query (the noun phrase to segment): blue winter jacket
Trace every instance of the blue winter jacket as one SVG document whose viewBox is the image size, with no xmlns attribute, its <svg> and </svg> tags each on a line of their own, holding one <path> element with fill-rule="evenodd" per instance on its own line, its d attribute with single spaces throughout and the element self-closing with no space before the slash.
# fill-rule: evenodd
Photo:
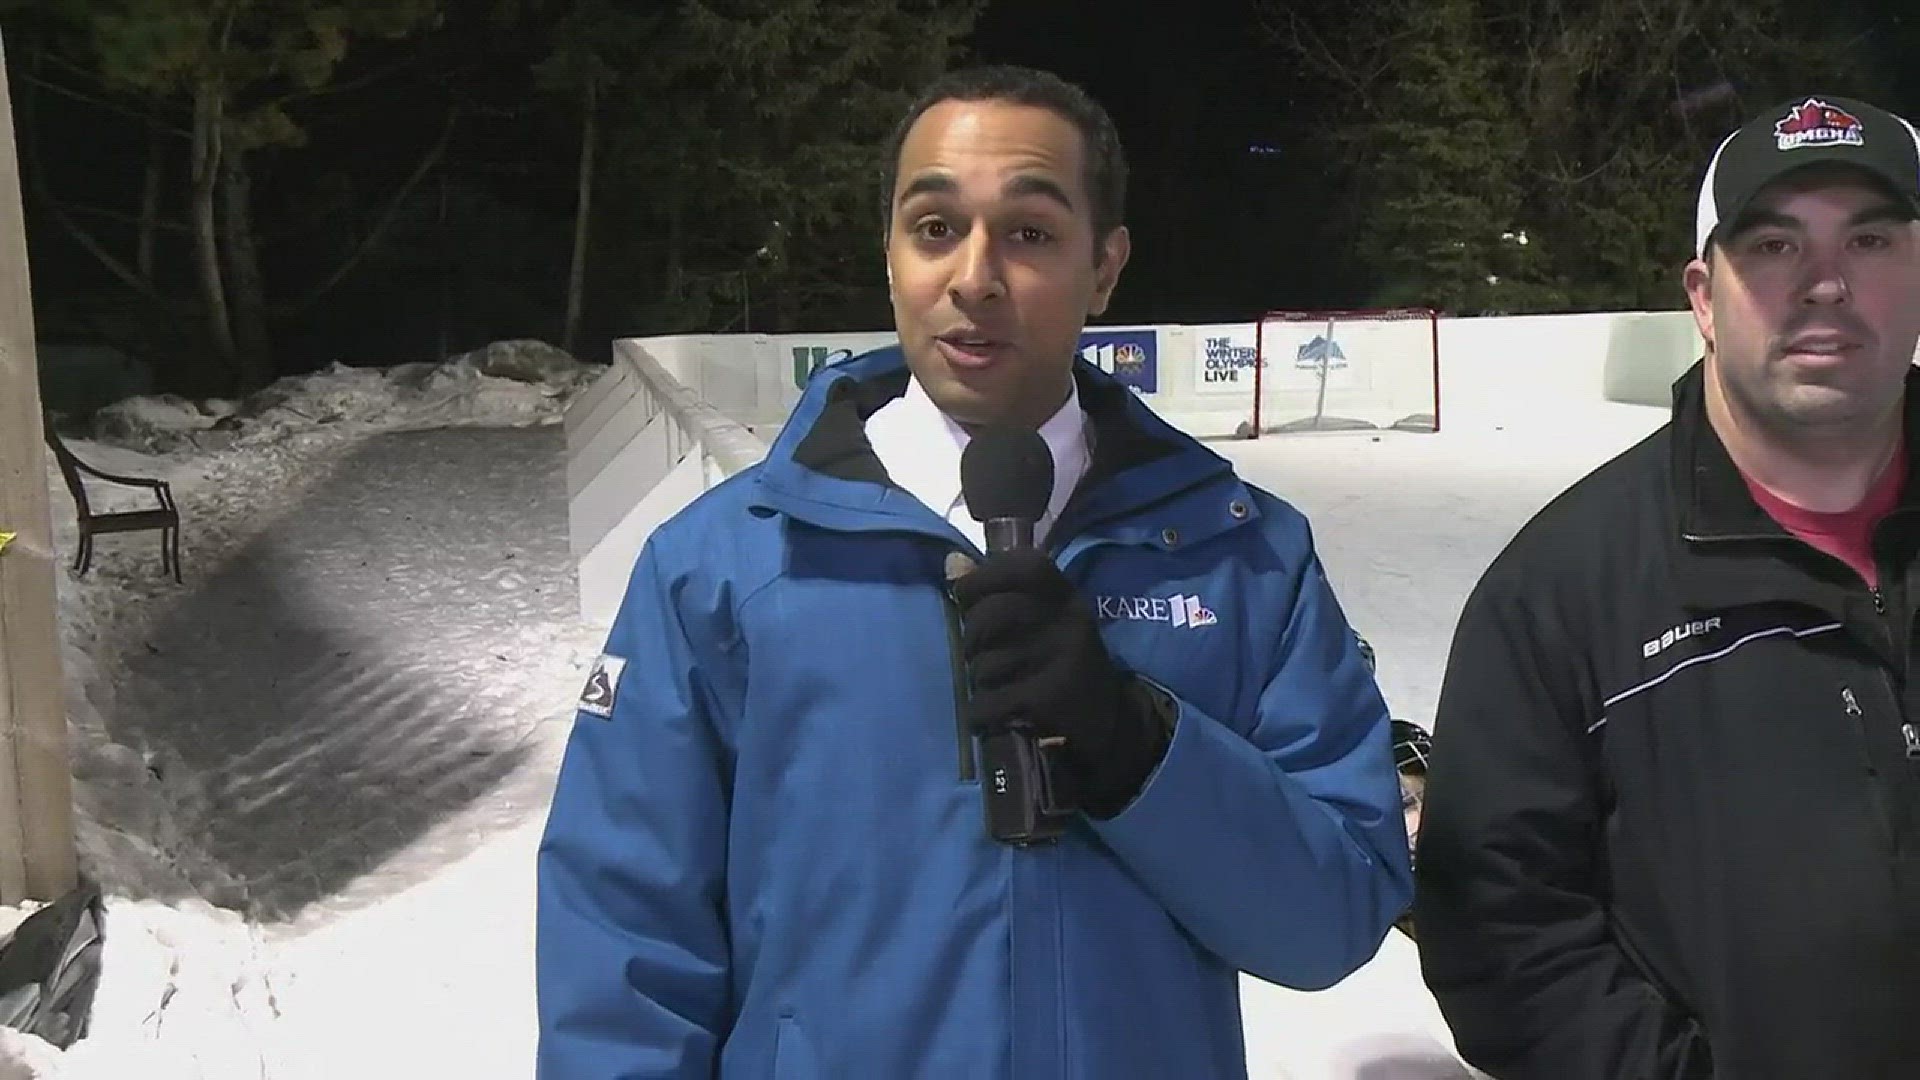
<svg viewBox="0 0 1920 1080">
<path fill-rule="evenodd" d="M 956 616 L 943 586 L 947 553 L 980 554 L 948 522 L 887 482 L 861 421 L 907 385 L 900 351 L 888 348 L 820 371 L 762 464 L 712 489 L 656 531 L 640 556 L 606 647 L 611 678 L 575 720 L 538 858 L 537 966 L 540 1075 L 548 1080 L 916 1080 L 1207 1080 L 1245 1077 L 1237 971 L 1296 988 L 1325 988 L 1371 957 L 1412 892 L 1386 709 L 1315 555 L 1306 520 L 1284 502 L 1237 479 L 1226 461 L 1154 416 L 1131 392 L 1089 365 L 1075 371 L 1096 435 L 1093 467 L 1048 540 L 1062 569 L 1085 590 L 1116 660 L 1174 695 L 1172 745 L 1133 803 L 1108 821 L 1081 817 L 1063 841 L 1023 850 L 987 836 L 970 739 L 957 716 Z"/>
</svg>

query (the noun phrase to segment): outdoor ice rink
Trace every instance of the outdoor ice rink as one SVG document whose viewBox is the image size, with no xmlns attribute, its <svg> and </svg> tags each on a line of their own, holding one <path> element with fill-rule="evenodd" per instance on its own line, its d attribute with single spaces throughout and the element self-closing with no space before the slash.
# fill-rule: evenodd
<svg viewBox="0 0 1920 1080">
<path fill-rule="evenodd" d="M 1270 435 L 1258 440 L 1214 440 L 1206 445 L 1233 461 L 1243 478 L 1287 500 L 1308 516 L 1321 559 L 1349 619 L 1377 648 L 1381 689 L 1398 715 L 1429 723 L 1448 642 L 1461 605 L 1481 572 L 1526 520 L 1565 487 L 1665 423 L 1666 409 L 1598 402 L 1574 414 L 1557 407 L 1554 414 L 1505 423 L 1465 421 L 1436 433 L 1364 432 Z"/>
<path fill-rule="evenodd" d="M 1208 444 L 1234 462 L 1244 478 L 1281 496 L 1308 515 L 1321 559 L 1349 619 L 1377 648 L 1381 688 L 1395 715 L 1430 726 L 1449 644 L 1459 610 L 1479 575 L 1524 522 L 1564 488 L 1665 422 L 1665 410 L 1642 406 L 1598 404 L 1576 412 L 1526 417 L 1524 408 L 1510 410 L 1516 422 L 1464 421 L 1434 433 L 1379 432 L 1298 434 Z M 1443 1056 L 1444 1026 L 1420 983 L 1415 950 L 1395 931 L 1376 961 L 1331 991 L 1301 995 L 1245 977 L 1242 995 L 1250 1077 L 1254 1080 L 1435 1080 L 1472 1075 Z"/>
<path fill-rule="evenodd" d="M 488 422 L 475 430 L 434 430 L 443 408 L 377 371 L 335 370 L 289 384 L 295 416 L 355 415 L 358 421 L 219 449 L 157 454 L 87 442 L 86 454 L 124 473 L 169 475 L 196 511 L 186 587 L 161 586 L 147 545 L 114 544 L 87 579 L 66 579 L 62 595 L 83 741 L 76 776 L 89 847 L 121 896 L 147 898 L 121 905 L 96 1016 L 100 1034 L 75 1048 L 58 1075 L 73 1080 L 131 1076 L 208 1080 L 447 1076 L 508 1080 L 531 1075 L 535 1034 L 532 959 L 534 853 L 576 694 L 604 633 L 579 617 L 577 562 L 569 548 L 565 435 L 559 426 L 519 430 L 552 389 L 442 380 L 476 395 L 461 409 Z M 1319 554 L 1351 622 L 1378 647 L 1382 688 L 1396 715 L 1429 724 L 1457 610 L 1482 569 L 1527 517 L 1564 487 L 1665 421 L 1662 408 L 1575 402 L 1512 385 L 1533 368 L 1457 382 L 1439 433 L 1301 433 L 1207 444 L 1310 518 Z M 1391 933 L 1378 958 L 1331 991 L 1305 995 L 1245 979 L 1243 1009 L 1251 1080 L 1449 1080 L 1470 1075 L 1455 1060 L 1407 939 Z M 153 402 L 151 425 L 205 421 Z"/>
</svg>

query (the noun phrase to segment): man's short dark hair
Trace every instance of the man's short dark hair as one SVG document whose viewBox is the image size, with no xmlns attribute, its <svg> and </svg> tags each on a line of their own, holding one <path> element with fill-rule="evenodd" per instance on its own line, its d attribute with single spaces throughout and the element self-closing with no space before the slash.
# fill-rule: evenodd
<svg viewBox="0 0 1920 1080">
<path fill-rule="evenodd" d="M 887 144 L 882 195 L 885 227 L 890 232 L 901 150 L 912 125 L 930 108 L 948 101 L 975 102 L 996 101 L 1046 109 L 1072 122 L 1082 137 L 1084 160 L 1084 183 L 1090 198 L 1097 254 L 1099 243 L 1123 223 L 1127 178 L 1127 165 L 1117 130 L 1107 111 L 1082 89 L 1049 72 L 1011 65 L 997 65 L 955 70 L 931 83 L 918 97 L 894 129 Z"/>
</svg>

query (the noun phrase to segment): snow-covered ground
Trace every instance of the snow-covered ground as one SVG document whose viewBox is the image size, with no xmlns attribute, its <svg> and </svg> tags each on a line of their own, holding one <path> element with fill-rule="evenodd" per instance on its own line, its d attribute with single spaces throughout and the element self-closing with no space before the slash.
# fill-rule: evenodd
<svg viewBox="0 0 1920 1080">
<path fill-rule="evenodd" d="M 65 1054 L 0 1030 L 0 1077 L 215 1079 L 529 1077 L 533 1042 L 531 943 L 533 851 L 574 698 L 599 641 L 578 623 L 566 530 L 560 409 L 596 372 L 534 346 L 501 346 L 447 363 L 381 371 L 335 367 L 231 404 L 142 399 L 113 410 L 93 438 L 69 440 L 80 457 L 106 469 L 171 479 L 185 516 L 185 587 L 163 578 L 153 534 L 102 539 L 92 575 L 60 580 L 83 865 L 108 892 L 107 961 L 90 1037 Z M 1305 509 L 1348 615 L 1379 649 L 1382 687 L 1399 715 L 1430 719 L 1455 613 L 1480 570 L 1524 519 L 1566 484 L 1659 423 L 1657 410 L 1597 405 L 1590 414 L 1524 429 L 1305 436 L 1213 444 L 1249 477 Z M 1254 1080 L 1433 1080 L 1461 1075 L 1405 943 L 1393 938 L 1376 963 L 1333 992 L 1300 995 L 1248 979 L 1243 995 Z M 61 552 L 72 552 L 72 510 L 58 494 L 53 509 Z"/>
<path fill-rule="evenodd" d="M 240 403 L 139 399 L 118 405 L 68 444 L 86 462 L 109 471 L 169 479 L 183 514 L 184 588 L 161 574 L 156 534 L 101 538 L 91 574 L 59 580 L 82 868 L 107 892 L 107 951 L 90 1036 L 63 1054 L 31 1038 L 0 1032 L 0 1077 L 225 1079 L 234 1077 L 525 1076 L 532 1035 L 528 1009 L 504 1006 L 530 982 L 531 849 L 572 702 L 596 643 L 578 624 L 566 535 L 560 414 L 598 371 L 537 343 L 501 343 L 447 362 L 382 370 L 336 367 L 282 382 Z M 50 463 L 57 549 L 73 552 L 73 510 Z M 133 506 L 150 495 L 95 483 L 95 506 Z"/>
<path fill-rule="evenodd" d="M 1665 422 L 1665 410 L 1598 402 L 1576 414 L 1527 417 L 1518 405 L 1515 425 L 1456 424 L 1439 433 L 1333 433 L 1210 444 L 1235 462 L 1243 476 L 1290 501 L 1309 516 L 1320 555 L 1348 618 L 1377 649 L 1379 682 L 1394 714 L 1430 727 L 1457 613 L 1483 570 L 1527 518 L 1565 487 Z M 1472 1075 L 1453 1053 L 1450 1037 L 1419 972 L 1417 949 L 1396 930 L 1371 963 L 1329 991 L 1293 992 L 1246 976 L 1242 981 L 1243 1018 L 1252 1080 L 1465 1080 Z"/>
</svg>

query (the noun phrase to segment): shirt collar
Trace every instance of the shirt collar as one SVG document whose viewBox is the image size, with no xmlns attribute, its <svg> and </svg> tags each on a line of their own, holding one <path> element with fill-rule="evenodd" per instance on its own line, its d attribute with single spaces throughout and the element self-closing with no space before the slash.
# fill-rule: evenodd
<svg viewBox="0 0 1920 1080">
<path fill-rule="evenodd" d="M 893 482 L 945 518 L 961 503 L 960 459 L 971 437 L 962 426 L 940 411 L 917 378 L 910 379 L 905 393 L 873 414 L 865 424 L 869 442 Z M 1054 460 L 1054 485 L 1045 522 L 1057 518 L 1088 468 L 1090 457 L 1087 436 L 1087 418 L 1079 398 L 1077 382 L 1070 380 L 1070 393 L 1063 406 L 1038 429 Z"/>
</svg>

